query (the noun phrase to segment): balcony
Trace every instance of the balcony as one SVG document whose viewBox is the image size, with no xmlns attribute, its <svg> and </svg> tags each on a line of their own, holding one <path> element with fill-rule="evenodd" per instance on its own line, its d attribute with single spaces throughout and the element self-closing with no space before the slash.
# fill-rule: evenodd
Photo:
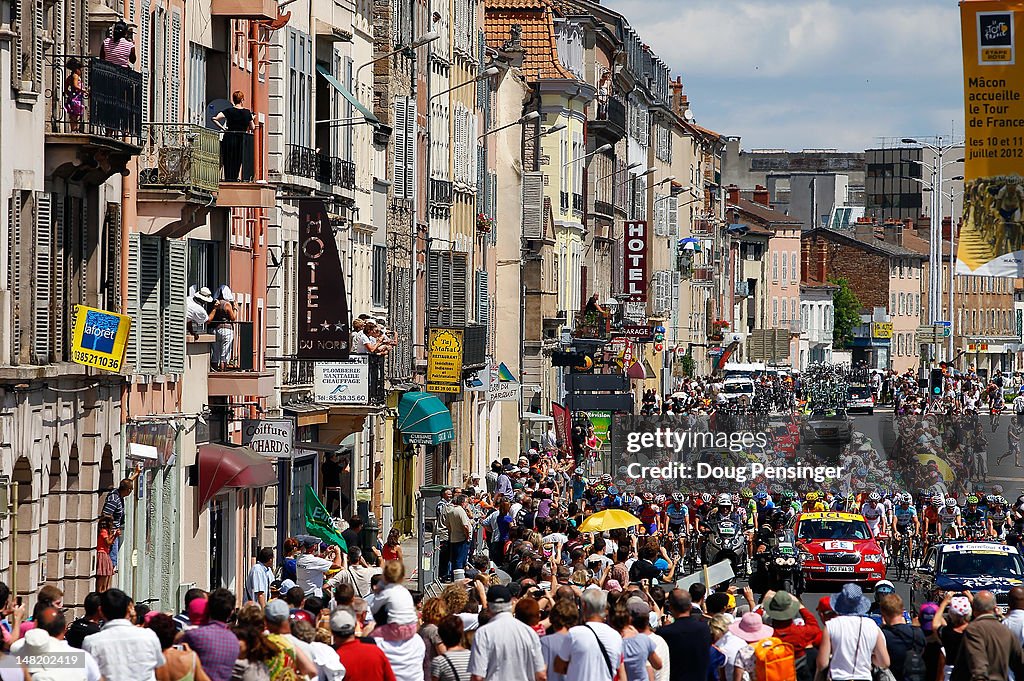
<svg viewBox="0 0 1024 681">
<path fill-rule="evenodd" d="M 693 221 L 692 231 L 692 236 L 698 238 L 706 238 L 712 236 L 712 224 L 710 220 L 704 219 L 697 219 Z"/>
<path fill-rule="evenodd" d="M 278 0 L 211 0 L 211 15 L 239 19 L 273 21 L 278 18 Z"/>
<path fill-rule="evenodd" d="M 273 208 L 276 204 L 276 191 L 261 178 L 256 177 L 256 154 L 262 128 L 258 127 L 255 133 L 239 132 L 225 132 L 220 143 L 220 156 L 221 172 L 216 207 L 241 208 L 245 207 L 262 208 Z"/>
<path fill-rule="evenodd" d="M 220 179 L 220 139 L 216 132 L 197 125 L 173 123 L 149 123 L 144 128 L 142 151 L 139 158 L 139 185 L 140 189 L 179 193 L 189 200 L 208 203 L 211 196 L 217 193 Z"/>
<path fill-rule="evenodd" d="M 560 194 L 560 208 L 561 212 L 565 213 L 569 211 L 570 203 L 570 193 L 563 191 Z"/>
<path fill-rule="evenodd" d="M 429 181 L 429 198 L 431 205 L 451 205 L 452 201 L 452 182 L 447 180 L 431 178 Z"/>
<path fill-rule="evenodd" d="M 606 101 L 597 105 L 597 118 L 587 121 L 587 132 L 600 138 L 604 142 L 615 144 L 626 135 L 626 107 L 622 101 L 613 97 L 608 97 Z"/>
<path fill-rule="evenodd" d="M 130 68 L 122 68 L 100 59 L 86 56 L 54 55 L 50 77 L 53 84 L 64 84 L 71 74 L 66 67 L 70 61 L 77 60 L 82 66 L 82 82 L 85 94 L 78 98 L 72 98 L 59 86 L 60 95 L 53 91 L 49 102 L 51 113 L 46 132 L 47 153 L 46 158 L 47 174 L 55 172 L 83 182 L 99 183 L 116 173 L 126 173 L 128 161 L 142 151 L 142 75 Z"/>
<path fill-rule="evenodd" d="M 587 312 L 582 310 L 574 313 L 574 324 L 572 336 L 578 339 L 609 339 L 611 335 L 611 321 L 609 316 L 604 315 L 599 312 Z"/>
<path fill-rule="evenodd" d="M 353 162 L 324 154 L 310 148 L 289 144 L 287 148 L 287 154 L 285 172 L 290 174 L 346 189 L 354 189 L 355 177 L 355 171 Z"/>
<path fill-rule="evenodd" d="M 750 295 L 750 291 L 749 282 L 745 280 L 734 282 L 734 296 L 738 298 L 744 298 Z"/>
<path fill-rule="evenodd" d="M 713 272 L 712 268 L 693 268 L 690 280 L 692 284 L 709 285 L 713 283 Z"/>
<path fill-rule="evenodd" d="M 573 211 L 577 213 L 582 214 L 584 209 L 583 206 L 583 195 L 580 193 L 572 193 L 572 203 Z"/>
<path fill-rule="evenodd" d="M 297 360 L 281 363 L 284 369 L 282 379 L 282 390 L 292 392 L 304 390 L 312 390 L 315 378 L 315 362 Z M 380 355 L 367 355 L 368 373 L 368 404 L 376 406 L 384 404 L 386 400 L 385 366 L 387 357 Z M 365 406 L 360 404 L 352 404 L 343 406 L 359 408 Z M 340 405 L 331 405 L 335 407 Z"/>
<path fill-rule="evenodd" d="M 239 395 L 259 397 L 269 397 L 275 389 L 275 378 L 273 372 L 256 369 L 254 363 L 254 325 L 252 321 L 242 322 L 219 323 L 215 326 L 230 330 L 230 339 L 223 338 L 225 334 L 218 328 L 213 329 L 217 339 L 214 343 L 211 354 L 211 368 L 208 378 L 208 395 L 212 397 L 217 396 L 234 396 Z M 223 340 L 230 340 L 230 349 L 226 357 L 221 357 L 219 347 Z"/>
</svg>

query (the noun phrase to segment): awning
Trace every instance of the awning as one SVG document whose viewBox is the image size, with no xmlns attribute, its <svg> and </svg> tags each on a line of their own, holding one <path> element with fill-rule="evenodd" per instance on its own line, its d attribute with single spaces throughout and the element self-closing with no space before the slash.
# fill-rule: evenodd
<svg viewBox="0 0 1024 681">
<path fill-rule="evenodd" d="M 369 123 L 375 126 L 380 124 L 379 119 L 350 92 L 324 67 L 318 63 L 316 67 L 318 73 L 324 77 L 327 82 L 339 92 L 365 119 Z"/>
<path fill-rule="evenodd" d="M 256 453 L 250 448 L 220 444 L 208 444 L 199 446 L 197 461 L 198 467 L 198 491 L 200 508 L 204 506 L 224 488 L 256 488 L 271 485 L 277 481 L 277 476 L 270 461 Z"/>
<path fill-rule="evenodd" d="M 435 445 L 454 440 L 454 431 L 450 410 L 436 396 L 423 392 L 410 392 L 402 395 L 398 405 L 397 429 L 402 433 L 404 442 L 411 444 L 426 444 Z"/>
</svg>

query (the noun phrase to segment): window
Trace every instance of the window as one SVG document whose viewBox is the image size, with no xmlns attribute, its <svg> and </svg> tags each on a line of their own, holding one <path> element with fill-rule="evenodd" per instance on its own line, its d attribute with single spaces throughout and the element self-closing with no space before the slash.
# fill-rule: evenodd
<svg viewBox="0 0 1024 681">
<path fill-rule="evenodd" d="M 188 239 L 188 292 L 192 293 L 202 287 L 209 287 L 212 292 L 224 281 L 221 271 L 221 264 L 219 252 L 220 246 L 219 242 L 195 239 Z"/>
<path fill-rule="evenodd" d="M 905 277 L 905 262 L 903 259 L 899 259 L 898 265 L 899 275 L 901 279 Z"/>
<path fill-rule="evenodd" d="M 799 281 L 800 277 L 800 272 L 798 264 L 798 251 L 791 252 L 791 278 L 793 283 L 795 284 Z"/>
<path fill-rule="evenodd" d="M 891 293 L 890 309 L 889 307 L 890 314 L 896 314 L 897 310 L 897 298 L 896 293 Z"/>
<path fill-rule="evenodd" d="M 783 286 L 786 286 L 789 280 L 788 271 L 788 258 L 786 254 L 782 252 L 782 282 Z"/>
<path fill-rule="evenodd" d="M 898 302 L 899 304 L 897 314 L 900 315 L 904 315 L 906 312 L 906 299 L 905 294 L 901 292 L 898 295 Z"/>
<path fill-rule="evenodd" d="M 467 254 L 447 251 L 429 251 L 428 255 L 427 270 L 427 292 L 426 309 L 427 323 L 429 327 L 449 326 L 465 326 L 467 322 Z"/>
<path fill-rule="evenodd" d="M 790 299 L 790 321 L 794 322 L 798 320 L 797 313 L 798 300 L 795 296 Z"/>
<path fill-rule="evenodd" d="M 778 298 L 773 297 L 772 302 L 772 328 L 777 328 L 779 323 L 779 302 Z"/>
<path fill-rule="evenodd" d="M 128 237 L 128 280 L 127 303 L 128 313 L 134 319 L 129 337 L 126 361 L 134 364 L 137 373 L 148 374 L 184 373 L 186 327 L 187 263 L 189 256 L 187 242 L 134 233 Z"/>
<path fill-rule="evenodd" d="M 372 259 L 372 275 L 371 294 L 372 305 L 376 307 L 383 307 L 386 305 L 387 289 L 387 248 L 383 245 L 374 245 Z"/>
<path fill-rule="evenodd" d="M 773 252 L 772 257 L 772 281 L 778 281 L 779 277 L 779 261 L 778 252 Z"/>
<path fill-rule="evenodd" d="M 394 152 L 393 185 L 395 199 L 415 200 L 416 178 L 416 101 L 402 96 L 396 96 L 394 102 L 395 110 L 393 136 Z"/>
<path fill-rule="evenodd" d="M 310 118 L 310 95 L 315 85 L 313 75 L 312 39 L 304 33 L 289 27 L 287 35 L 288 90 L 289 112 L 289 143 L 306 147 L 311 146 L 311 134 L 312 122 Z"/>
<path fill-rule="evenodd" d="M 205 126 L 206 116 L 206 75 L 207 69 L 206 50 L 204 46 L 189 42 L 189 70 L 187 110 L 187 122 Z"/>
</svg>

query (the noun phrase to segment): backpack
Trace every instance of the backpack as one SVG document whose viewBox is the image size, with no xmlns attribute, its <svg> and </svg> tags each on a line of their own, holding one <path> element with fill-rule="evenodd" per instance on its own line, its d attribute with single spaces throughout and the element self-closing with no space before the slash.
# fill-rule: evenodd
<svg viewBox="0 0 1024 681">
<path fill-rule="evenodd" d="M 776 637 L 770 637 L 754 644 L 754 651 L 756 675 L 757 681 L 796 681 L 794 650 L 792 645 Z"/>
<path fill-rule="evenodd" d="M 892 629 L 893 633 L 897 635 L 905 644 L 907 651 L 904 660 L 902 681 L 924 681 L 926 677 L 926 667 L 923 658 L 924 649 L 926 644 L 922 634 L 920 640 L 918 637 L 920 630 L 915 629 L 912 634 L 908 642 L 898 629 Z"/>
</svg>

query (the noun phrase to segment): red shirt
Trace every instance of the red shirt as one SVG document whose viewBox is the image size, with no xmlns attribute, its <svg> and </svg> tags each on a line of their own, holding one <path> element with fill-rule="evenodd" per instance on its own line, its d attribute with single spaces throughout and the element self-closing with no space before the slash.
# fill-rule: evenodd
<svg viewBox="0 0 1024 681">
<path fill-rule="evenodd" d="M 794 658 L 799 659 L 805 656 L 807 646 L 820 646 L 822 638 L 822 631 L 815 617 L 805 607 L 800 608 L 800 617 L 806 622 L 802 625 L 792 624 L 782 627 L 774 626 L 774 636 L 790 644 L 794 646 Z"/>
<path fill-rule="evenodd" d="M 361 642 L 357 639 L 353 638 L 335 648 L 346 671 L 345 676 L 346 681 L 397 681 L 385 653 L 376 645 Z"/>
</svg>

